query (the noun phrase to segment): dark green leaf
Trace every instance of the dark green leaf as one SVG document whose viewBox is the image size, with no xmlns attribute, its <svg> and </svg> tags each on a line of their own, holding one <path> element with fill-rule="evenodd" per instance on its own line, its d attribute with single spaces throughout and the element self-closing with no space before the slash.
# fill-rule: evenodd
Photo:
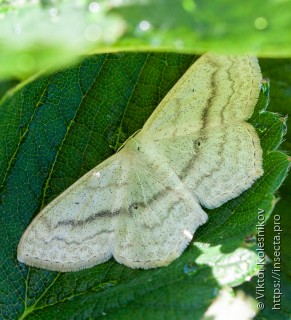
<svg viewBox="0 0 291 320">
<path fill-rule="evenodd" d="M 264 210 L 266 217 L 270 215 L 274 202 L 274 193 L 285 177 L 289 163 L 286 155 L 275 150 L 281 140 L 285 125 L 281 117 L 271 113 L 255 113 L 250 122 L 257 128 L 264 151 L 264 165 L 265 175 L 239 197 L 214 210 L 209 211 L 209 221 L 197 232 L 194 243 L 170 266 L 151 270 L 132 270 L 111 260 L 93 268 L 73 273 L 59 273 L 27 267 L 16 260 L 16 248 L 22 234 L 34 215 L 43 207 L 85 173 L 112 154 L 120 144 L 141 127 L 164 96 L 195 59 L 191 55 L 163 54 L 119 54 L 94 55 L 85 58 L 75 67 L 28 82 L 17 88 L 0 101 L 0 178 L 2 190 L 0 224 L 1 249 L 0 254 L 0 294 L 1 316 L 5 319 L 85 319 L 103 317 L 122 319 L 129 317 L 148 319 L 174 318 L 187 319 L 200 318 L 223 285 L 238 285 L 257 272 L 255 248 L 247 239 L 255 232 L 259 208 Z"/>
<path fill-rule="evenodd" d="M 291 238 L 291 225 L 290 216 L 291 198 L 290 194 L 291 186 L 291 177 L 289 175 L 277 194 L 277 203 L 273 213 L 267 222 L 265 232 L 265 247 L 266 253 L 272 260 L 267 267 L 264 279 L 263 298 L 257 300 L 264 303 L 264 308 L 262 312 L 258 314 L 257 319 L 279 319 L 285 320 L 290 319 L 291 312 L 290 303 L 290 292 L 291 284 L 290 280 L 291 260 L 290 248 Z M 270 79 L 271 85 L 271 97 L 269 109 L 280 113 L 290 128 L 290 120 L 286 117 L 291 109 L 291 91 L 290 87 L 291 81 L 291 61 L 286 59 L 269 59 L 261 61 L 264 76 Z M 258 288 L 257 277 L 254 277 L 250 283 L 243 286 L 254 298 L 258 295 L 255 288 Z M 291 149 L 291 131 L 289 130 L 280 149 L 290 155 Z M 283 294 L 276 294 L 275 289 Z M 276 250 L 276 256 L 273 255 Z M 286 131 L 286 126 L 283 131 Z"/>
</svg>

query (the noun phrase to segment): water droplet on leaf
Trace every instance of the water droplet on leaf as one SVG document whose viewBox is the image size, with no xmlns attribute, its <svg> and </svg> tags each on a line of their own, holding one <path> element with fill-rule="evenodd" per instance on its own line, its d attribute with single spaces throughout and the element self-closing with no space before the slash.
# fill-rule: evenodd
<svg viewBox="0 0 291 320">
<path fill-rule="evenodd" d="M 196 264 L 194 262 L 190 262 L 185 265 L 184 266 L 184 273 L 188 275 L 192 275 L 196 273 L 198 269 Z"/>
</svg>

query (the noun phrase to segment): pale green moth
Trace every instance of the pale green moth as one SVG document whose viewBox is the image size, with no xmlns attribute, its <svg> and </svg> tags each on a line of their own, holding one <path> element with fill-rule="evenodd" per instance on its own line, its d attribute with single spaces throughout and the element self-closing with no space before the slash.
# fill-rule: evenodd
<svg viewBox="0 0 291 320">
<path fill-rule="evenodd" d="M 18 260 L 28 265 L 61 272 L 72 271 L 88 268 L 106 261 L 113 256 L 117 261 L 133 268 L 153 268 L 167 265 L 180 256 L 191 240 L 196 229 L 208 219 L 202 207 L 214 208 L 236 197 L 251 186 L 263 173 L 262 164 L 262 151 L 257 133 L 252 125 L 245 121 L 251 117 L 259 95 L 261 80 L 260 68 L 256 57 L 205 54 L 196 61 L 169 92 L 147 121 L 141 131 L 128 140 L 120 151 L 86 174 L 42 210 L 31 223 L 20 240 L 18 248 Z"/>
</svg>

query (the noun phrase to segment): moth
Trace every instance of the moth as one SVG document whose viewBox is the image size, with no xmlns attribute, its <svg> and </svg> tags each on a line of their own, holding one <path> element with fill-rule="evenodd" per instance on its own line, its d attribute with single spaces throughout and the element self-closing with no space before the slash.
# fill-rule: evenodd
<svg viewBox="0 0 291 320">
<path fill-rule="evenodd" d="M 208 219 L 203 207 L 215 208 L 238 196 L 247 189 L 263 174 L 262 161 L 262 151 L 257 133 L 252 125 L 245 121 L 251 117 L 259 95 L 262 77 L 257 59 L 251 56 L 241 56 L 219 55 L 209 53 L 200 57 L 187 71 L 164 98 L 139 132 L 127 140 L 121 150 L 87 173 L 48 205 L 36 216 L 24 233 L 19 243 L 17 256 L 19 261 L 31 266 L 63 272 L 75 271 L 102 263 L 113 257 L 116 261 L 132 268 L 153 268 L 167 265 L 180 256 L 191 240 L 196 229 Z"/>
</svg>

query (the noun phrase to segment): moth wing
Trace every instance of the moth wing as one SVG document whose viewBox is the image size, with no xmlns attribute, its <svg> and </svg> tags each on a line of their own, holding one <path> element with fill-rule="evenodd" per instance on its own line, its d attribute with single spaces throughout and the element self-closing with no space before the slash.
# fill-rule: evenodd
<svg viewBox="0 0 291 320">
<path fill-rule="evenodd" d="M 142 132 L 145 135 L 154 139 L 162 139 L 173 135 L 176 136 L 183 135 L 209 127 L 227 123 L 246 120 L 252 115 L 259 95 L 261 82 L 262 78 L 260 69 L 257 59 L 251 56 L 240 56 L 218 55 L 208 53 L 200 57 L 185 73 L 164 98 L 143 127 Z"/>
<path fill-rule="evenodd" d="M 259 95 L 261 79 L 260 67 L 256 58 L 249 56 L 232 56 L 209 54 L 205 54 L 198 59 L 187 71 L 166 96 L 148 120 L 139 134 L 142 141 L 151 141 L 157 144 L 160 152 L 166 156 L 174 170 L 203 206 L 214 208 L 231 199 L 236 197 L 251 186 L 255 180 L 263 174 L 262 163 L 262 152 L 257 134 L 252 126 L 245 121 L 252 115 Z"/>
<path fill-rule="evenodd" d="M 169 165 L 167 159 L 159 154 L 159 150 L 155 149 L 155 144 L 143 154 L 143 145 L 141 145 L 139 150 L 135 152 L 141 154 L 136 157 L 133 167 L 129 174 L 129 178 L 128 195 L 125 200 L 126 214 L 118 217 L 117 227 L 113 255 L 116 260 L 132 268 L 152 268 L 167 265 L 175 259 L 179 257 L 191 240 L 196 228 L 207 221 L 207 216 L 198 203 L 196 198 L 192 195 Z"/>
<path fill-rule="evenodd" d="M 34 219 L 22 237 L 18 249 L 18 260 L 29 265 L 61 272 L 70 271 L 75 271 L 101 263 L 109 259 L 113 255 L 117 261 L 133 268 L 149 268 L 167 265 L 181 254 L 191 239 L 196 228 L 207 220 L 207 215 L 170 167 L 156 153 L 153 159 L 149 159 L 143 152 L 126 148 L 89 172 L 53 201 Z"/>
<path fill-rule="evenodd" d="M 255 130 L 251 125 L 245 122 L 241 122 L 233 125 L 229 125 L 207 128 L 198 132 L 183 136 L 160 140 L 156 142 L 160 151 L 168 160 L 171 166 L 182 181 L 203 206 L 210 208 L 214 208 L 219 206 L 225 202 L 238 196 L 244 191 L 248 189 L 263 173 L 262 164 L 262 152 L 259 139 Z"/>
<path fill-rule="evenodd" d="M 24 233 L 18 247 L 18 260 L 28 265 L 61 272 L 70 271 L 75 271 L 101 263 L 109 259 L 112 255 L 116 218 L 121 212 L 120 204 L 124 196 L 125 189 L 120 186 L 126 184 L 126 173 L 122 168 L 122 154 L 116 154 L 86 174 L 43 209 L 34 219 Z"/>
</svg>

